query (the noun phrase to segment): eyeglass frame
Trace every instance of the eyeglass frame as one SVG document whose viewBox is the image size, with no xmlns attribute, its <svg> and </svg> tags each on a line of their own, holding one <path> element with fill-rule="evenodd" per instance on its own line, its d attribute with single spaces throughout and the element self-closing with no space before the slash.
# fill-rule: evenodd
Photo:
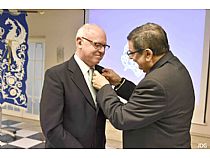
<svg viewBox="0 0 210 158">
<path fill-rule="evenodd" d="M 95 42 L 87 38 L 83 37 L 81 37 L 81 38 L 86 40 L 91 43 L 91 44 L 95 49 L 100 50 L 103 46 L 104 50 L 108 50 L 110 47 L 110 45 L 99 43 L 101 42 Z"/>
<path fill-rule="evenodd" d="M 135 51 L 131 51 L 129 50 L 126 52 L 128 56 L 133 55 L 133 54 L 142 52 L 146 49 L 139 48 L 141 49 L 139 49 Z"/>
</svg>

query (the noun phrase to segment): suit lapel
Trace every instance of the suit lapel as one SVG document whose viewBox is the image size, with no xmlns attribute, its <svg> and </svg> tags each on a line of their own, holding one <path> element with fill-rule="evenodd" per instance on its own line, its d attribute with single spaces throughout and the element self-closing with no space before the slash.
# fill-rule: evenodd
<svg viewBox="0 0 210 158">
<path fill-rule="evenodd" d="M 87 100 L 94 109 L 96 109 L 95 104 L 93 100 L 90 92 L 83 75 L 80 69 L 73 56 L 72 56 L 70 60 L 69 61 L 68 69 L 70 70 L 72 74 L 71 77 L 72 80 L 75 84 L 80 90 L 83 94 Z"/>
</svg>

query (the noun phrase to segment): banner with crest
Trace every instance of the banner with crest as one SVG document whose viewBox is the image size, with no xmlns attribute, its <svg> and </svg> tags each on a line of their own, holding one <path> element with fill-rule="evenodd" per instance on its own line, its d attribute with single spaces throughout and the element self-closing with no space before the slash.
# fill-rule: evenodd
<svg viewBox="0 0 210 158">
<path fill-rule="evenodd" d="M 8 105 L 12 105 L 20 107 L 25 108 L 27 107 L 26 102 L 27 104 L 26 87 L 27 72 L 28 56 L 28 26 L 26 20 L 26 12 L 20 12 L 17 14 L 13 14 L 8 10 L 4 10 L 0 14 L 0 106 Z"/>
</svg>

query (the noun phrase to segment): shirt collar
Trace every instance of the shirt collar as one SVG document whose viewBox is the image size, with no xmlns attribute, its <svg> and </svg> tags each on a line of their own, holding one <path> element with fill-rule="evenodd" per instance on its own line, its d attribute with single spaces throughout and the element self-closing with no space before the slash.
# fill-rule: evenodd
<svg viewBox="0 0 210 158">
<path fill-rule="evenodd" d="M 75 62 L 76 61 L 80 68 L 84 76 L 86 73 L 87 73 L 90 68 L 89 66 L 80 59 L 76 53 L 74 55 Z"/>
</svg>

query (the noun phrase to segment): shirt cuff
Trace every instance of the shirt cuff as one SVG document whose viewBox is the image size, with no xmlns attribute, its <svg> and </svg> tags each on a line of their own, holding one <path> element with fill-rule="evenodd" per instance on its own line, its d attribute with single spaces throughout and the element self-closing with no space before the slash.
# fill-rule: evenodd
<svg viewBox="0 0 210 158">
<path fill-rule="evenodd" d="M 122 78 L 119 84 L 114 87 L 114 89 L 116 92 L 119 88 L 120 90 L 120 87 L 124 84 L 125 80 L 125 78 Z"/>
</svg>

